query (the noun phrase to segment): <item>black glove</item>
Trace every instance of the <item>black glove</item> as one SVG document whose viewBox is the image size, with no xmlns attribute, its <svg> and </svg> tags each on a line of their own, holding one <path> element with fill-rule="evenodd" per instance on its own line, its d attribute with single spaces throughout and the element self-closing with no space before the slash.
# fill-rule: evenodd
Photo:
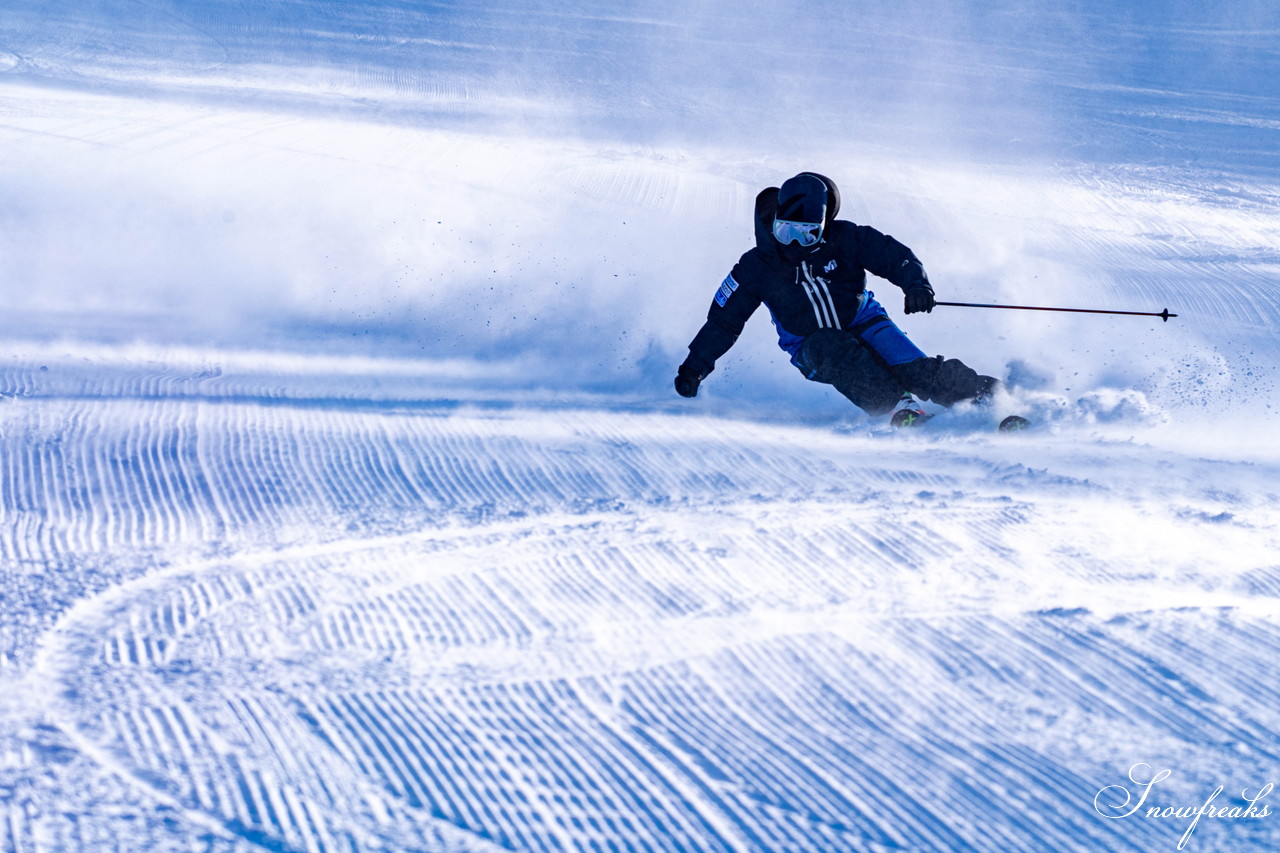
<svg viewBox="0 0 1280 853">
<path fill-rule="evenodd" d="M 687 365 L 683 364 L 679 367 L 674 383 L 676 392 L 685 398 L 692 398 L 696 396 L 702 377 L 700 373 Z"/>
<path fill-rule="evenodd" d="M 928 284 L 916 284 L 906 290 L 904 306 L 906 315 L 921 312 L 930 313 L 936 304 L 933 289 Z"/>
</svg>

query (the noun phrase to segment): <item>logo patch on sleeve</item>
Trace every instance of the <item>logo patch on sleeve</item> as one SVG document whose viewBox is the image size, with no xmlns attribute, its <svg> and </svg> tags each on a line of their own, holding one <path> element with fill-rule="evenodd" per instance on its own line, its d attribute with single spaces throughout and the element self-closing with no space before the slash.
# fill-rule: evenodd
<svg viewBox="0 0 1280 853">
<path fill-rule="evenodd" d="M 739 285 L 730 273 L 721 284 L 716 294 L 715 299 L 718 306 L 723 308 L 732 293 L 738 289 Z"/>
</svg>

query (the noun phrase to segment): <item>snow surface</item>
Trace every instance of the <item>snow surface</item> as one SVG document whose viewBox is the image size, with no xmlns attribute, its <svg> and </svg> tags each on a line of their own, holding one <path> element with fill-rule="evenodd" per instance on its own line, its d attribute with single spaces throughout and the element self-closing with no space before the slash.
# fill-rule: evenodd
<svg viewBox="0 0 1280 853">
<path fill-rule="evenodd" d="M 1122 791 L 1167 768 L 1148 805 L 1243 805 L 1280 776 L 1280 468 L 1275 391 L 1280 369 L 1280 12 L 1269 2 L 773 4 L 642 2 L 626 4 L 112 0 L 68 4 L 5 0 L 0 26 L 0 544 L 0 850 L 1176 850 L 1192 819 L 1123 815 Z M 1037 430 L 997 436 L 987 414 L 957 409 L 915 434 L 892 434 L 786 364 L 762 313 L 692 402 L 674 396 L 669 382 L 726 269 L 750 243 L 754 193 L 802 169 L 819 169 L 842 185 L 845 216 L 893 233 L 921 255 L 943 299 L 1176 312 L 1175 321 L 948 309 L 901 320 L 925 350 L 957 356 L 1010 382 L 998 409 L 1032 414 Z M 1280 849 L 1280 816 L 1200 819 L 1184 850 Z"/>
</svg>

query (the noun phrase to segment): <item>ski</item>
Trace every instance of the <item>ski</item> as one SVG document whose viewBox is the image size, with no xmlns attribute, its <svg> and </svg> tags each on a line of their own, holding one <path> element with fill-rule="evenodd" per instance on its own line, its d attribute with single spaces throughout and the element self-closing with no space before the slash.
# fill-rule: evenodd
<svg viewBox="0 0 1280 853">
<path fill-rule="evenodd" d="M 920 403 L 909 393 L 904 393 L 898 402 L 890 418 L 890 426 L 896 429 L 914 428 L 922 425 L 935 416 L 926 412 Z M 1019 415 L 1010 415 L 1001 420 L 997 428 L 999 432 L 1016 432 L 1028 429 L 1031 425 L 1028 419 Z"/>
<path fill-rule="evenodd" d="M 890 420 L 890 425 L 896 429 L 907 429 L 919 427 L 935 416 L 917 408 L 903 408 L 894 412 Z M 1010 415 L 1002 420 L 996 429 L 1001 433 L 1017 432 L 1029 429 L 1031 425 L 1030 421 L 1024 417 L 1017 415 Z"/>
</svg>

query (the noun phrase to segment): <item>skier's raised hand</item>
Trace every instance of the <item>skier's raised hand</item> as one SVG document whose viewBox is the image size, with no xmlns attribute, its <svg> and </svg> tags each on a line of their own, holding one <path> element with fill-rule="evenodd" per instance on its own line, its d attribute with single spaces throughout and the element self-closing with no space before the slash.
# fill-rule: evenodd
<svg viewBox="0 0 1280 853">
<path fill-rule="evenodd" d="M 936 303 L 933 289 L 927 284 L 921 283 L 912 286 L 905 291 L 904 309 L 906 314 L 911 314 L 921 312 L 927 313 L 932 311 Z"/>
</svg>

